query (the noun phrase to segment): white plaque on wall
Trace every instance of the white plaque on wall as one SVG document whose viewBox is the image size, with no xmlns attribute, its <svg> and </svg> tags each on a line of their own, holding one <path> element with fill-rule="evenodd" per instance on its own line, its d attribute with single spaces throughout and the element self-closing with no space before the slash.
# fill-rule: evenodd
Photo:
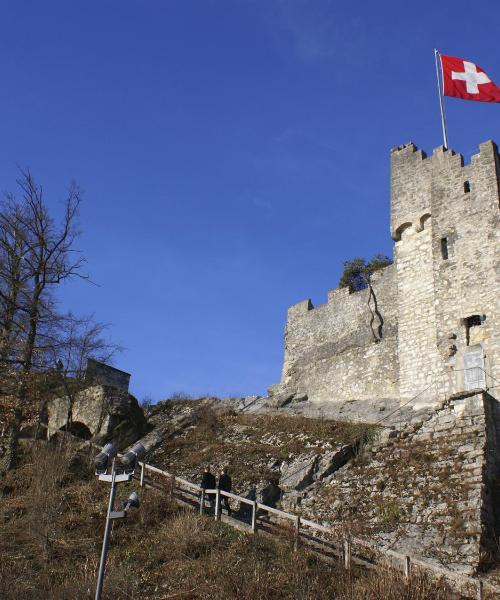
<svg viewBox="0 0 500 600">
<path fill-rule="evenodd" d="M 485 389 L 486 385 L 486 381 L 484 367 L 485 365 L 484 360 L 484 356 L 482 348 L 468 351 L 464 356 L 464 381 L 465 389 L 468 390 L 479 388 Z"/>
</svg>

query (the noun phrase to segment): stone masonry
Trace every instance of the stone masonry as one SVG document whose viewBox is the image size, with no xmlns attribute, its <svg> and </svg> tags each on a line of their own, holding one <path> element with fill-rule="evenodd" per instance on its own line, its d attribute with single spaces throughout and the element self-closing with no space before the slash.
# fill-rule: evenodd
<svg viewBox="0 0 500 600">
<path fill-rule="evenodd" d="M 374 274 L 373 288 L 383 323 L 381 340 L 374 339 L 369 324 L 371 315 L 367 289 L 350 294 L 347 289 L 330 290 L 327 303 L 315 308 L 309 299 L 289 308 L 285 336 L 285 352 L 281 383 L 270 390 L 271 395 L 306 395 L 312 404 L 386 401 L 388 407 L 404 404 L 417 410 L 434 407 L 453 394 L 470 389 L 494 389 L 500 386 L 500 249 L 499 158 L 496 144 L 489 141 L 480 145 L 480 151 L 466 166 L 461 155 L 440 146 L 429 158 L 411 143 L 391 150 L 391 232 L 394 243 L 394 264 Z"/>
<path fill-rule="evenodd" d="M 499 460 L 497 435 L 490 417 L 498 402 L 487 394 L 468 392 L 442 403 L 433 414 L 417 425 L 410 425 L 403 431 L 366 449 L 359 457 L 322 482 L 315 483 L 304 491 L 298 509 L 306 516 L 332 525 L 347 526 L 354 532 L 368 537 L 382 546 L 466 573 L 472 573 L 497 550 L 498 528 L 498 478 Z"/>
<path fill-rule="evenodd" d="M 128 391 L 131 374 L 128 373 L 106 364 L 91 358 L 88 358 L 85 374 L 85 380 L 90 383 L 112 386 L 125 391 Z"/>
</svg>

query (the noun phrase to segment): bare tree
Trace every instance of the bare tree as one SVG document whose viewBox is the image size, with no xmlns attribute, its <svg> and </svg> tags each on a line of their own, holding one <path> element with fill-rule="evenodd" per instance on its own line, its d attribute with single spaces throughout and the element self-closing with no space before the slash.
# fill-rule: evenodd
<svg viewBox="0 0 500 600">
<path fill-rule="evenodd" d="M 46 354 L 51 366 L 61 361 L 63 371 L 81 377 L 84 371 L 88 357 L 107 363 L 111 362 L 115 355 L 124 349 L 111 341 L 107 335 L 110 325 L 96 321 L 93 315 L 78 317 L 70 313 L 58 317 L 57 321 L 53 321 L 53 326 L 50 334 L 45 334 Z"/>
<path fill-rule="evenodd" d="M 76 224 L 76 220 L 81 199 L 81 191 L 75 183 L 71 184 L 64 202 L 64 212 L 61 224 L 57 225 L 51 216 L 44 200 L 42 187 L 37 184 L 29 171 L 22 171 L 17 183 L 22 193 L 17 223 L 22 232 L 23 252 L 18 258 L 22 263 L 23 272 L 27 275 L 27 285 L 21 302 L 17 302 L 16 310 L 20 314 L 17 322 L 24 334 L 23 346 L 20 360 L 24 371 L 28 372 L 33 368 L 34 354 L 37 350 L 37 336 L 43 314 L 48 314 L 47 307 L 50 303 L 47 299 L 50 288 L 72 277 L 88 278 L 82 271 L 85 260 L 74 247 L 74 243 L 79 234 Z"/>
<path fill-rule="evenodd" d="M 22 208 L 15 200 L 12 195 L 8 195 L 1 208 L 0 215 L 0 346 L 0 364 L 5 364 L 11 357 L 11 353 L 16 345 L 15 341 L 19 335 L 19 328 L 16 318 L 19 308 L 20 297 L 25 289 L 31 274 L 27 268 L 24 258 L 28 251 L 26 232 L 23 227 L 24 217 L 22 213 Z"/>
<path fill-rule="evenodd" d="M 28 374 L 32 369 L 41 370 L 53 367 L 57 363 L 62 364 L 62 372 L 81 374 L 89 357 L 108 362 L 121 348 L 107 339 L 108 325 L 96 321 L 93 315 L 78 317 L 71 312 L 63 313 L 58 306 L 56 292 L 58 284 L 75 277 L 89 280 L 87 275 L 83 273 L 84 259 L 74 246 L 79 234 L 76 222 L 81 199 L 81 191 L 74 182 L 69 188 L 63 203 L 63 214 L 60 224 L 54 221 L 45 202 L 42 187 L 37 184 L 29 171 L 22 171 L 17 182 L 22 195 L 18 198 L 9 193 L 0 207 L 0 367 L 16 367 Z"/>
</svg>

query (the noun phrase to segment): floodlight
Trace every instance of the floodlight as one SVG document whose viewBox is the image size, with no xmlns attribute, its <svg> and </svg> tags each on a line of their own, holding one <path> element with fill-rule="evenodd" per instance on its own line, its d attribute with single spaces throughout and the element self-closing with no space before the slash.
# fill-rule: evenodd
<svg viewBox="0 0 500 600">
<path fill-rule="evenodd" d="M 144 447 L 141 443 L 136 443 L 125 455 L 121 457 L 120 461 L 123 466 L 127 471 L 135 469 L 136 464 L 139 459 L 144 455 L 146 451 Z"/>
<path fill-rule="evenodd" d="M 114 458 L 117 454 L 117 449 L 111 443 L 107 443 L 97 455 L 94 460 L 94 463 L 96 471 L 102 472 L 106 471 L 110 460 Z"/>
<path fill-rule="evenodd" d="M 127 500 L 123 500 L 122 503 L 123 508 L 126 512 L 129 508 L 139 508 L 140 504 L 139 495 L 134 490 L 129 496 Z"/>
</svg>

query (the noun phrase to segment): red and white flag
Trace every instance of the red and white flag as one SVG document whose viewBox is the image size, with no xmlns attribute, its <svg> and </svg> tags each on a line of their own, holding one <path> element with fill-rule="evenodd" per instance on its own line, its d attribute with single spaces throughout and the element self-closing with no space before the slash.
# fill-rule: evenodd
<svg viewBox="0 0 500 600">
<path fill-rule="evenodd" d="M 486 102 L 500 102 L 500 89 L 488 76 L 481 67 L 469 61 L 455 57 L 440 55 L 442 64 L 442 70 L 444 86 L 444 95 L 470 100 Z"/>
</svg>

